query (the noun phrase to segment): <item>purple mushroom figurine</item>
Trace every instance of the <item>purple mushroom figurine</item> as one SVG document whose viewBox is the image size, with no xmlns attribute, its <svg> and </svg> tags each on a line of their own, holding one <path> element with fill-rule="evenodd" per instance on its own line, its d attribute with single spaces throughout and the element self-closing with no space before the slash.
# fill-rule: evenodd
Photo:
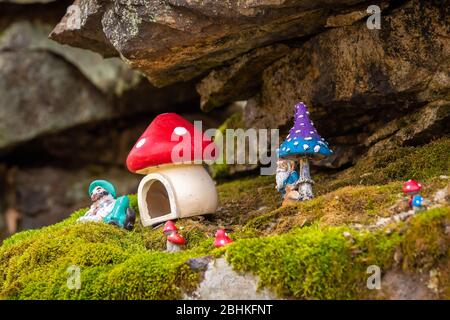
<svg viewBox="0 0 450 320">
<path fill-rule="evenodd" d="M 285 141 L 281 144 L 278 153 L 279 158 L 299 160 L 299 168 L 298 191 L 300 195 L 300 200 L 307 200 L 313 198 L 312 185 L 314 183 L 310 176 L 309 163 L 309 158 L 316 157 L 323 157 L 332 154 L 332 152 L 325 141 L 317 132 L 309 116 L 306 105 L 302 102 L 295 105 L 295 112 L 294 125 L 290 130 Z"/>
</svg>

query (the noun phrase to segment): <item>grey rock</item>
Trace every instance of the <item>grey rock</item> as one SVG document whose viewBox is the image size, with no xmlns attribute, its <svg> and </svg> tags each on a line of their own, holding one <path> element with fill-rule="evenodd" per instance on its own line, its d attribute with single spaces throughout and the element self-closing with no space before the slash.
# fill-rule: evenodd
<svg viewBox="0 0 450 320">
<path fill-rule="evenodd" d="M 214 70 L 197 85 L 197 90 L 201 97 L 200 107 L 207 112 L 213 109 L 235 101 L 245 100 L 251 98 L 258 90 L 262 82 L 261 78 L 263 70 L 287 53 L 290 50 L 288 46 L 280 44 L 256 49 L 246 54 L 241 56 L 231 63 L 230 67 L 224 67 Z"/>
<path fill-rule="evenodd" d="M 390 122 L 383 126 L 367 139 L 366 144 L 371 146 L 367 154 L 372 155 L 394 149 L 400 146 L 420 144 L 428 142 L 438 135 L 443 135 L 450 132 L 450 128 L 448 125 L 450 118 L 450 101 L 438 100 L 428 104 L 415 112 Z"/>
<path fill-rule="evenodd" d="M 213 259 L 213 257 L 211 256 L 205 256 L 207 257 L 194 258 L 187 260 L 186 263 L 192 270 L 197 271 L 205 271 L 210 263 Z"/>
<path fill-rule="evenodd" d="M 113 54 L 111 47 L 130 65 L 144 72 L 155 85 L 162 86 L 181 81 L 185 81 L 201 75 L 253 49 L 291 38 L 298 38 L 316 33 L 324 27 L 328 16 L 348 6 L 363 2 L 358 0 L 324 1 L 296 0 L 285 1 L 259 0 L 229 1 L 216 0 L 202 1 L 170 0 L 148 1 L 140 0 L 122 1 L 102 0 L 77 0 L 74 4 L 79 7 L 81 23 L 74 27 L 67 23 L 74 20 L 74 13 L 68 13 L 55 28 L 50 37 L 60 42 L 94 50 L 104 55 Z"/>
<path fill-rule="evenodd" d="M 80 124 L 111 118 L 114 110 L 97 88 L 90 83 L 77 69 L 59 57 L 47 52 L 0 52 L 0 95 L 2 96 L 0 112 L 0 149 L 12 146 L 20 142 L 32 139 L 44 133 L 50 133 Z"/>
<path fill-rule="evenodd" d="M 381 30 L 368 30 L 364 21 L 350 26 L 330 29 L 313 37 L 265 70 L 261 93 L 254 98 L 256 106 L 247 126 L 276 128 L 289 124 L 292 120 L 292 109 L 296 102 L 303 101 L 309 106 L 309 110 L 319 132 L 326 137 L 342 135 L 348 132 L 368 132 L 429 102 L 445 98 L 450 90 L 450 41 L 448 37 L 442 36 L 450 32 L 445 8 L 438 5 L 413 0 L 398 8 L 383 18 Z"/>
<path fill-rule="evenodd" d="M 21 50 L 46 51 L 56 54 L 62 57 L 73 65 L 77 67 L 84 76 L 99 89 L 106 94 L 114 94 L 120 96 L 127 90 L 134 87 L 141 81 L 143 76 L 138 72 L 132 70 L 123 62 L 118 58 L 105 59 L 97 53 L 68 46 L 65 46 L 49 39 L 48 36 L 52 29 L 51 25 L 43 22 L 35 21 L 19 20 L 10 25 L 1 35 L 0 40 L 0 50 L 17 51 Z"/>
<path fill-rule="evenodd" d="M 189 295 L 185 295 L 185 299 L 214 300 L 272 300 L 277 298 L 275 294 L 266 289 L 258 289 L 258 279 L 254 276 L 250 274 L 239 273 L 233 270 L 232 266 L 223 258 L 219 258 L 210 262 L 204 274 L 204 278 L 200 283 L 196 291 Z"/>
</svg>

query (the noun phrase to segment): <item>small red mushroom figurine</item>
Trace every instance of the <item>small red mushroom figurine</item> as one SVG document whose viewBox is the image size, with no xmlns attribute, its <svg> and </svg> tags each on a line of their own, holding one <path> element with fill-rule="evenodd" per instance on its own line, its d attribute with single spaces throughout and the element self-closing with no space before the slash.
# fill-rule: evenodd
<svg viewBox="0 0 450 320">
<path fill-rule="evenodd" d="M 411 179 L 404 183 L 404 184 L 402 188 L 402 191 L 409 196 L 410 196 L 409 205 L 412 206 L 412 202 L 413 196 L 419 193 L 422 187 L 422 185 L 418 182 L 412 179 Z"/>
<path fill-rule="evenodd" d="M 228 244 L 232 243 L 232 241 L 231 239 L 225 231 L 224 229 L 218 229 L 215 235 L 214 246 L 217 248 L 224 246 Z"/>
<path fill-rule="evenodd" d="M 184 238 L 179 234 L 178 233 L 178 229 L 175 224 L 171 221 L 170 220 L 165 223 L 165 224 L 163 232 L 167 237 L 167 243 L 166 248 L 167 252 L 176 252 L 181 251 L 181 246 L 185 245 L 186 242 Z"/>
</svg>

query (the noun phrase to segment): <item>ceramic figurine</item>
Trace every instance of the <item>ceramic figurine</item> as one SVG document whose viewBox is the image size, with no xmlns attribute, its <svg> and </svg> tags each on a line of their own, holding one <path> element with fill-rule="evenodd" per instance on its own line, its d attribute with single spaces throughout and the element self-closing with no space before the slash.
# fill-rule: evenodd
<svg viewBox="0 0 450 320">
<path fill-rule="evenodd" d="M 283 206 L 293 203 L 298 202 L 301 198 L 300 194 L 297 189 L 296 191 L 297 186 L 295 185 L 287 185 L 286 188 L 286 192 L 283 200 L 282 205 Z"/>
<path fill-rule="evenodd" d="M 411 203 L 415 213 L 418 213 L 425 210 L 425 201 L 421 195 L 417 194 L 412 197 L 412 199 Z"/>
<path fill-rule="evenodd" d="M 136 143 L 130 152 L 127 159 L 127 167 L 132 172 L 145 175 L 138 188 L 138 202 L 142 224 L 145 226 L 154 225 L 169 220 L 216 212 L 218 204 L 218 197 L 214 182 L 202 164 L 203 161 L 214 160 L 216 152 L 205 152 L 217 149 L 213 141 L 205 137 L 201 131 L 196 128 L 189 121 L 174 113 L 165 113 L 156 117 Z M 182 159 L 174 159 L 174 154 L 182 157 Z M 179 151 L 180 145 L 185 146 L 185 150 Z"/>
<path fill-rule="evenodd" d="M 302 101 L 295 106 L 294 126 L 290 130 L 288 135 L 285 140 L 280 146 L 278 153 L 279 158 L 283 159 L 298 160 L 299 162 L 299 177 L 297 183 L 300 200 L 307 200 L 313 198 L 312 184 L 314 183 L 310 176 L 309 161 L 310 158 L 322 158 L 325 156 L 331 155 L 332 153 L 324 139 L 320 136 L 314 127 L 313 122 L 310 120 L 306 105 Z"/>
<path fill-rule="evenodd" d="M 117 226 L 128 230 L 132 230 L 134 226 L 136 215 L 134 211 L 129 206 L 129 200 L 127 196 L 122 196 L 117 198 L 114 186 L 109 182 L 105 180 L 94 180 L 89 187 L 89 195 L 91 198 L 92 204 L 90 208 L 84 216 L 80 217 L 77 221 L 84 222 L 88 221 L 99 222 L 103 222 Z"/>
<path fill-rule="evenodd" d="M 412 205 L 413 197 L 419 193 L 422 187 L 422 185 L 418 182 L 415 180 L 411 179 L 407 181 L 406 181 L 403 186 L 402 189 L 403 192 L 410 197 L 409 202 L 408 202 L 410 207 L 414 206 Z"/>
<path fill-rule="evenodd" d="M 178 233 L 178 229 L 175 224 L 171 221 L 170 220 L 165 223 L 164 229 L 163 231 L 167 238 L 166 247 L 166 251 L 169 252 L 176 252 L 181 251 L 181 247 L 186 243 L 185 239 L 179 234 Z"/>
<path fill-rule="evenodd" d="M 225 231 L 224 229 L 218 229 L 215 235 L 214 246 L 217 248 L 224 246 L 230 243 L 232 243 L 232 241 L 231 239 Z"/>
<path fill-rule="evenodd" d="M 297 182 L 299 177 L 297 171 L 295 171 L 295 162 L 291 160 L 277 159 L 276 180 L 276 187 L 277 191 L 281 193 L 281 194 L 284 199 L 286 192 L 286 187 L 289 185 L 295 185 Z"/>
</svg>

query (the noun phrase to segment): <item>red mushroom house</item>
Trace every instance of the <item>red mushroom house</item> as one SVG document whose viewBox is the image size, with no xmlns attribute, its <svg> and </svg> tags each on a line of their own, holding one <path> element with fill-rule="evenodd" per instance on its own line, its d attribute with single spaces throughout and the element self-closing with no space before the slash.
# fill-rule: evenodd
<svg viewBox="0 0 450 320">
<path fill-rule="evenodd" d="M 146 226 L 158 224 L 169 220 L 216 212 L 218 201 L 218 197 L 214 182 L 203 166 L 203 162 L 214 160 L 216 149 L 214 142 L 209 139 L 189 121 L 174 113 L 165 113 L 156 117 L 138 140 L 130 152 L 127 159 L 127 167 L 132 172 L 145 175 L 138 188 L 138 202 L 142 224 Z"/>
</svg>

